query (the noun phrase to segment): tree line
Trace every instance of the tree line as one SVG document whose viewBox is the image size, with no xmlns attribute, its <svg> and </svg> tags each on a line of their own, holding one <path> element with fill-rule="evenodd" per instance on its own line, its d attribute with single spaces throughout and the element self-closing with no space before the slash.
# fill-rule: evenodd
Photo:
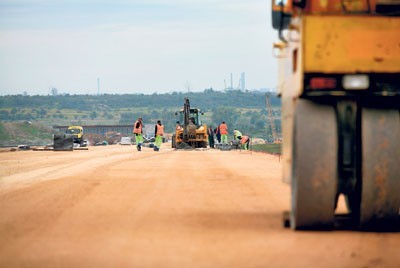
<svg viewBox="0 0 400 268">
<path fill-rule="evenodd" d="M 250 91 L 242 91 L 236 90 L 220 92 L 211 88 L 200 92 L 176 92 L 161 94 L 154 93 L 149 95 L 143 94 L 114 94 L 92 95 L 50 95 L 46 96 L 40 95 L 29 96 L 21 95 L 12 95 L 0 96 L 0 108 L 13 108 L 18 109 L 27 108 L 68 109 L 79 109 L 85 111 L 93 110 L 94 107 L 103 106 L 115 109 L 130 107 L 153 107 L 157 108 L 168 107 L 179 107 L 183 105 L 183 100 L 186 96 L 191 102 L 197 106 L 207 110 L 222 106 L 227 106 L 241 108 L 261 108 L 265 107 L 265 93 Z M 271 100 L 273 106 L 280 106 L 280 100 L 276 97 L 272 95 Z"/>
<path fill-rule="evenodd" d="M 32 96 L 16 95 L 0 96 L 0 121 L 16 121 L 21 120 L 44 121 L 55 124 L 132 124 L 137 117 L 143 117 L 145 122 L 154 123 L 158 120 L 162 121 L 168 131 L 173 131 L 177 119 L 174 113 L 183 107 L 184 98 L 189 98 L 192 107 L 200 108 L 204 113 L 203 122 L 214 128 L 224 120 L 232 130 L 237 128 L 251 135 L 255 135 L 267 139 L 271 138 L 272 131 L 269 124 L 264 93 L 251 91 L 216 91 L 210 88 L 200 92 L 177 92 L 162 94 L 120 94 L 86 95 Z M 274 108 L 275 124 L 279 133 L 280 131 L 280 104 L 280 99 L 275 96 L 271 95 L 270 100 Z M 75 115 L 68 115 L 67 110 L 75 110 Z"/>
</svg>

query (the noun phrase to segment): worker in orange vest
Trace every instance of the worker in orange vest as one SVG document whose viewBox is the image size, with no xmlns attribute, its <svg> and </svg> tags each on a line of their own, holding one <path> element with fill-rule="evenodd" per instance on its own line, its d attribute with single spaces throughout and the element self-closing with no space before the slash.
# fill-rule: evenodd
<svg viewBox="0 0 400 268">
<path fill-rule="evenodd" d="M 239 138 L 239 139 L 242 146 L 244 150 L 248 150 L 249 147 L 250 139 L 248 136 L 244 135 Z"/>
<path fill-rule="evenodd" d="M 160 120 L 158 120 L 156 125 L 155 126 L 155 136 L 156 136 L 155 140 L 155 144 L 154 151 L 159 151 L 159 150 L 161 146 L 164 133 L 164 124 L 163 126 Z"/>
<path fill-rule="evenodd" d="M 143 126 L 142 119 L 140 116 L 135 122 L 133 128 L 133 132 L 135 135 L 136 146 L 138 151 L 141 151 L 141 146 L 143 142 L 143 135 L 142 137 L 143 131 Z"/>
<path fill-rule="evenodd" d="M 219 127 L 221 136 L 221 143 L 224 144 L 228 144 L 228 127 L 224 120 L 220 125 Z"/>
</svg>

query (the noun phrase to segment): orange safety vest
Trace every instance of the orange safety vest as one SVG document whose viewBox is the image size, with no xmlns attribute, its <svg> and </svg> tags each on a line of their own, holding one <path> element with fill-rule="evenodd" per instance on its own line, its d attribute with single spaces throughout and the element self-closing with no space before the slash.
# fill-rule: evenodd
<svg viewBox="0 0 400 268">
<path fill-rule="evenodd" d="M 133 129 L 134 127 L 133 133 L 136 134 L 142 134 L 142 123 L 137 120 L 134 124 Z M 136 128 L 137 123 L 140 123 L 138 128 Z"/>
<path fill-rule="evenodd" d="M 158 125 L 157 123 L 156 128 L 157 126 L 157 131 L 156 135 L 163 136 L 164 134 L 164 126 L 162 125 Z"/>
<path fill-rule="evenodd" d="M 225 135 L 228 134 L 228 128 L 226 124 L 222 124 L 219 126 L 220 132 L 221 135 Z"/>
<path fill-rule="evenodd" d="M 242 136 L 241 140 L 241 144 L 245 144 L 249 139 L 249 137 L 247 136 Z"/>
</svg>

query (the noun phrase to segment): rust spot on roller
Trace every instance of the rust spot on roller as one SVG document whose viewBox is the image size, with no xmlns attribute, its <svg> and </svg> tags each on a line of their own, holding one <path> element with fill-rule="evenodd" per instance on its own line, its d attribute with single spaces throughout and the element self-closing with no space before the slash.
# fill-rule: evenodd
<svg viewBox="0 0 400 268">
<path fill-rule="evenodd" d="M 375 176 L 374 180 L 376 187 L 377 193 L 375 201 L 376 207 L 376 208 L 380 208 L 384 207 L 385 201 L 387 198 L 387 193 L 385 185 L 387 183 L 388 171 L 388 163 L 387 159 L 381 159 L 380 164 L 375 166 L 374 170 Z M 379 211 L 376 211 L 378 215 L 383 212 Z"/>
<path fill-rule="evenodd" d="M 388 149 L 390 144 L 389 140 L 387 139 L 383 139 L 381 143 L 379 145 L 380 148 L 383 149 Z"/>
</svg>

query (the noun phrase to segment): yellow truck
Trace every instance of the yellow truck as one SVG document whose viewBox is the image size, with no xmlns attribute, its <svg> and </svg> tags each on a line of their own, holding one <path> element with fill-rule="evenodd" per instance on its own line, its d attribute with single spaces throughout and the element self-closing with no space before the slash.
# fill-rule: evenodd
<svg viewBox="0 0 400 268">
<path fill-rule="evenodd" d="M 279 64 L 279 77 L 278 94 L 282 99 L 283 165 L 283 180 L 291 184 L 291 209 L 288 221 L 292 229 L 332 229 L 339 218 L 335 213 L 339 195 L 343 195 L 347 203 L 348 212 L 345 216 L 349 223 L 357 228 L 375 229 L 398 228 L 400 203 L 400 79 L 400 0 L 394 0 L 272 0 L 272 27 L 278 31 L 279 42 L 273 45 Z"/>
<path fill-rule="evenodd" d="M 83 127 L 81 126 L 69 126 L 67 129 L 66 133 L 69 134 L 73 135 L 73 142 L 80 145 L 81 147 L 84 143 L 83 136 Z"/>
</svg>

